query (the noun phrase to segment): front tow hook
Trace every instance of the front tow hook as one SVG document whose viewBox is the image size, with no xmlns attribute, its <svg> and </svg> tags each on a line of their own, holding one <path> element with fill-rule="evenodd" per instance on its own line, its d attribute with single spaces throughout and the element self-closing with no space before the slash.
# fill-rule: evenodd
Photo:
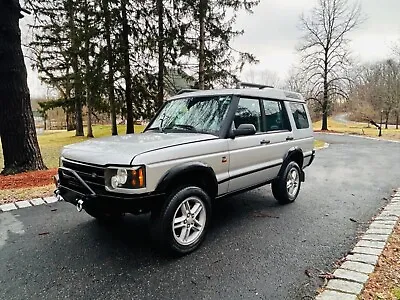
<svg viewBox="0 0 400 300">
<path fill-rule="evenodd" d="M 80 200 L 77 201 L 77 203 L 76 208 L 78 212 L 81 212 L 83 209 L 83 205 L 84 201 L 80 199 Z"/>
</svg>

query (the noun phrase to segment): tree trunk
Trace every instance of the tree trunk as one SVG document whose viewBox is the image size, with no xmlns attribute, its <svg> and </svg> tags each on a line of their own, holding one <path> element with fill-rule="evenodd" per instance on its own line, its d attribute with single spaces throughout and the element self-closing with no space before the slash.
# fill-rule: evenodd
<svg viewBox="0 0 400 300">
<path fill-rule="evenodd" d="M 329 99 L 328 94 L 328 87 L 329 89 L 328 82 L 328 50 L 325 50 L 324 65 L 324 78 L 323 93 L 322 112 L 322 125 L 321 130 L 328 130 L 328 104 Z"/>
<path fill-rule="evenodd" d="M 399 129 L 399 111 L 396 111 L 396 129 Z"/>
<path fill-rule="evenodd" d="M 73 109 L 68 108 L 66 112 L 66 117 L 67 131 L 71 131 L 76 129 L 76 124 L 74 120 L 75 120 L 74 116 L 74 112 Z"/>
<path fill-rule="evenodd" d="M 204 90 L 205 88 L 205 22 L 207 7 L 207 0 L 200 0 L 199 15 L 200 34 L 199 39 L 199 89 Z"/>
<path fill-rule="evenodd" d="M 74 89 L 75 95 L 74 99 L 75 105 L 75 112 L 76 136 L 84 136 L 83 126 L 82 109 L 82 86 L 80 73 L 79 66 L 78 55 L 79 47 L 76 35 L 76 30 L 74 16 L 74 4 L 72 0 L 67 1 L 68 9 L 68 14 L 70 31 L 71 51 L 72 49 L 71 56 L 71 63 L 74 74 L 73 73 L 74 85 Z"/>
<path fill-rule="evenodd" d="M 0 0 L 0 136 L 2 145 L 4 160 L 4 169 L 1 173 L 5 175 L 14 174 L 26 171 L 46 169 L 41 156 L 36 134 L 30 99 L 30 95 L 27 83 L 27 74 L 21 44 L 21 33 L 19 28 L 20 8 L 18 1 L 4 0 Z"/>
<path fill-rule="evenodd" d="M 108 75 L 108 87 L 110 107 L 111 112 L 112 131 L 112 135 L 118 135 L 116 119 L 115 95 L 114 90 L 114 59 L 112 46 L 111 41 L 111 30 L 110 32 L 111 20 L 110 13 L 108 5 L 108 0 L 103 0 L 103 7 L 105 22 L 104 27 L 105 25 L 105 35 L 107 46 L 107 50 L 108 68 L 109 66 Z"/>
<path fill-rule="evenodd" d="M 132 90 L 132 79 L 130 65 L 129 48 L 129 27 L 126 8 L 127 4 L 127 0 L 121 0 L 122 22 L 122 42 L 123 50 L 124 66 L 125 90 L 125 96 L 127 113 L 126 120 L 127 127 L 126 128 L 126 133 L 129 134 L 134 133 L 133 107 Z"/>
<path fill-rule="evenodd" d="M 385 129 L 388 129 L 388 125 L 390 113 L 388 110 L 385 115 Z"/>
<path fill-rule="evenodd" d="M 89 21 L 88 0 L 85 0 L 85 25 L 84 23 L 85 30 L 85 50 L 84 54 L 85 66 L 86 70 L 85 71 L 86 98 L 87 114 L 87 137 L 92 138 L 94 137 L 92 127 L 92 101 L 91 96 L 92 98 L 91 88 L 92 84 L 90 82 L 90 70 L 91 72 L 89 55 L 90 47 Z"/>
<path fill-rule="evenodd" d="M 164 13 L 163 0 L 157 0 L 158 27 L 158 83 L 158 89 L 157 102 L 156 109 L 160 108 L 162 106 L 164 99 L 164 32 L 163 23 Z"/>
</svg>

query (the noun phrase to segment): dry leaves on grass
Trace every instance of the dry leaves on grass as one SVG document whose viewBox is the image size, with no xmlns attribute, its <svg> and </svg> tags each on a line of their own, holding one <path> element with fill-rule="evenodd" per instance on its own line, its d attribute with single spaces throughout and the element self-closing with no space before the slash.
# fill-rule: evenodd
<svg viewBox="0 0 400 300">
<path fill-rule="evenodd" d="M 10 203 L 21 200 L 29 200 L 34 198 L 38 198 L 52 196 L 55 188 L 54 184 L 38 187 L 19 188 L 15 189 L 6 189 L 0 190 L 0 204 Z"/>
<path fill-rule="evenodd" d="M 380 258 L 373 274 L 371 274 L 363 292 L 359 298 L 365 300 L 400 300 L 400 223 L 398 223 L 393 233 Z"/>
</svg>

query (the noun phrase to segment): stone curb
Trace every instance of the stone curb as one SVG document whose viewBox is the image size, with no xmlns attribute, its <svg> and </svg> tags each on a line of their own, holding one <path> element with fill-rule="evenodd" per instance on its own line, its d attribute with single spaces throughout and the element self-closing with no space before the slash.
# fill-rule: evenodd
<svg viewBox="0 0 400 300">
<path fill-rule="evenodd" d="M 34 206 L 45 205 L 54 203 L 58 202 L 58 199 L 54 196 L 50 196 L 52 197 L 38 198 L 37 198 L 29 200 L 17 201 L 17 202 L 0 205 L 0 213 L 2 212 L 6 212 L 24 208 L 26 208 Z"/>
<path fill-rule="evenodd" d="M 321 134 L 334 135 L 343 136 L 347 136 L 361 138 L 378 141 L 381 141 L 395 143 L 400 143 L 400 141 L 396 140 L 392 140 L 386 139 L 376 138 L 367 136 L 352 134 L 345 133 L 329 132 L 324 132 L 318 131 L 314 133 Z"/>
<path fill-rule="evenodd" d="M 369 228 L 352 250 L 346 257 L 344 263 L 333 273 L 334 278 L 329 280 L 324 290 L 316 298 L 316 300 L 357 300 L 369 278 L 369 276 L 374 270 L 379 258 L 382 253 L 385 246 L 397 223 L 400 219 L 400 187 L 397 192 L 392 196 L 391 200 L 377 217 L 375 217 Z"/>
</svg>

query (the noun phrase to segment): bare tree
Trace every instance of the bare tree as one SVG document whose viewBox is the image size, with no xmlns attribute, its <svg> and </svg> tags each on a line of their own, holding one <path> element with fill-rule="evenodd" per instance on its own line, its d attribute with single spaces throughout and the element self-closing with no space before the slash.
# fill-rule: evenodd
<svg viewBox="0 0 400 300">
<path fill-rule="evenodd" d="M 312 99 L 319 103 L 322 114 L 322 130 L 328 130 L 328 113 L 333 100 L 339 97 L 347 98 L 348 93 L 346 87 L 349 83 L 350 79 L 347 73 L 351 65 L 348 47 L 348 35 L 361 21 L 361 9 L 359 4 L 351 6 L 347 0 L 319 0 L 318 4 L 313 10 L 310 16 L 301 16 L 301 28 L 304 33 L 302 44 L 298 47 L 302 57 L 301 61 L 303 68 L 303 73 L 306 74 L 306 81 L 313 86 L 310 91 Z"/>
</svg>

